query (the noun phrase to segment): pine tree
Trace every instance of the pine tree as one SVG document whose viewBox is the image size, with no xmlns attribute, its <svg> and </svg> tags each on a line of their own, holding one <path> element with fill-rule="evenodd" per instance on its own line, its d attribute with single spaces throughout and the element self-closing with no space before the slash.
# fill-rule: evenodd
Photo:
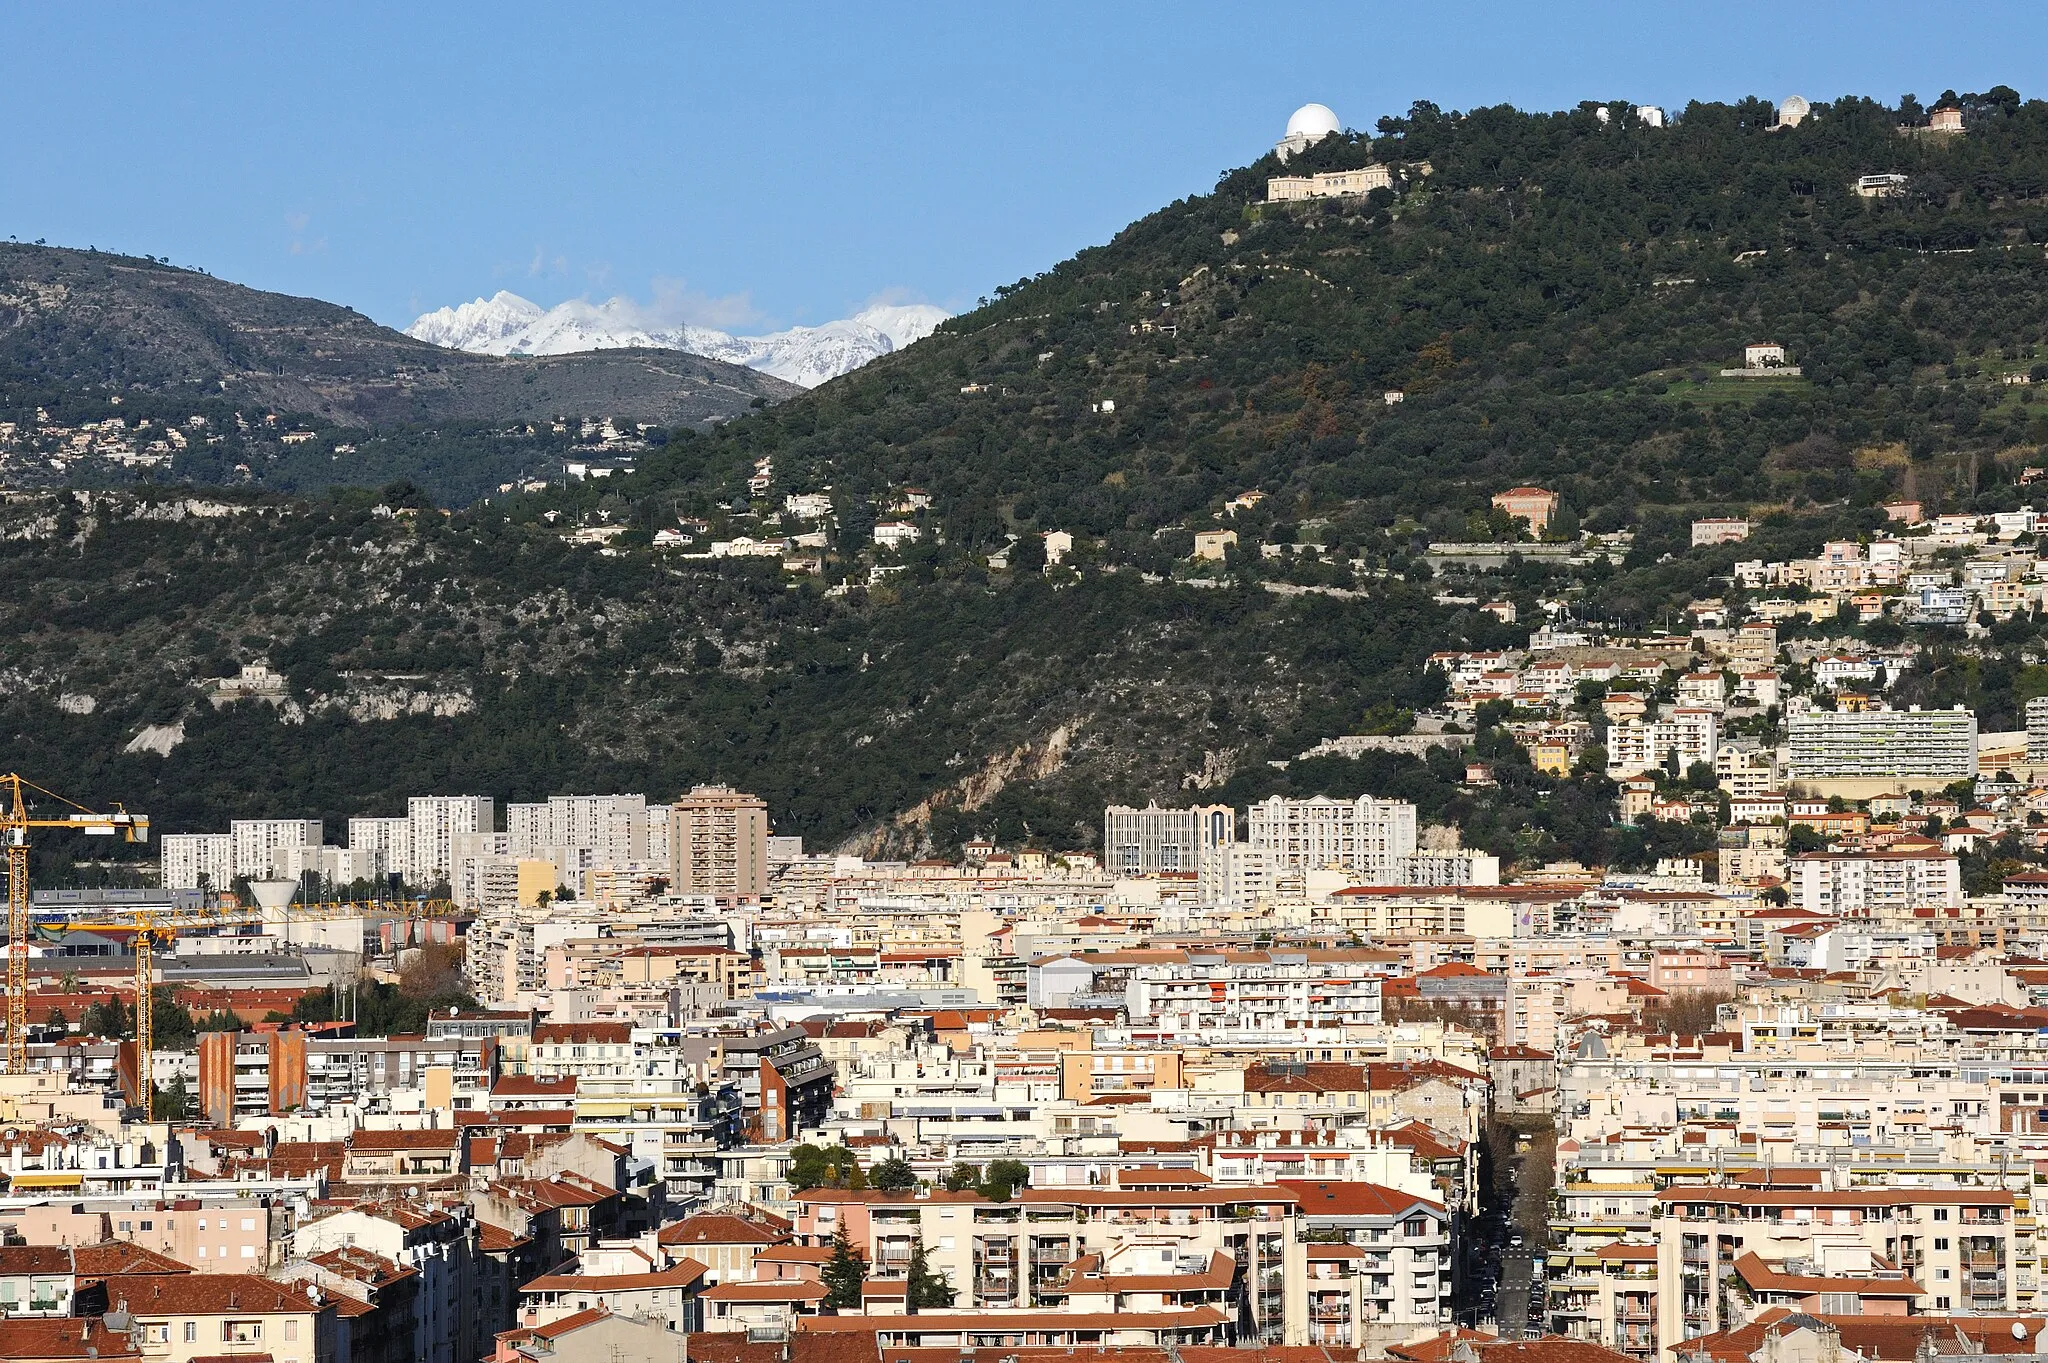
<svg viewBox="0 0 2048 1363">
<path fill-rule="evenodd" d="M 876 1164 L 869 1175 L 870 1181 L 875 1188 L 887 1191 L 908 1191 L 916 1186 L 915 1170 L 906 1159 L 899 1156 L 886 1159 Z"/>
<path fill-rule="evenodd" d="M 174 1074 L 167 1084 L 153 1086 L 152 1105 L 152 1118 L 158 1121 L 179 1121 L 185 1119 L 190 1105 L 189 1094 L 182 1074 Z"/>
<path fill-rule="evenodd" d="M 906 1274 L 906 1313 L 912 1313 L 929 1308 L 949 1308 L 955 1304 L 955 1290 L 944 1272 L 934 1272 L 929 1268 L 924 1245 L 920 1236 L 914 1243 Z"/>
<path fill-rule="evenodd" d="M 853 1248 L 843 1226 L 834 1237 L 832 1256 L 820 1275 L 827 1291 L 822 1305 L 829 1310 L 858 1310 L 862 1302 L 862 1290 L 867 1274 L 867 1266 L 864 1260 Z"/>
</svg>

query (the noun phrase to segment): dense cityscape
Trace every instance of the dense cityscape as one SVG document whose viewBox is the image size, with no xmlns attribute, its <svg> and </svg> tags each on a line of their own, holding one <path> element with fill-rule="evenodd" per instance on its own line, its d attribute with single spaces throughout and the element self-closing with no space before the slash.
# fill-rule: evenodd
<svg viewBox="0 0 2048 1363">
<path fill-rule="evenodd" d="M 1853 1348 L 1869 1359 L 2006 1350 L 2039 1323 L 2032 1188 L 2048 1154 L 2048 1070 L 2034 1059 L 2048 1011 L 2048 818 L 2048 695 L 2027 701 L 2025 730 L 1984 732 L 1969 709 L 1893 705 L 1887 687 L 1920 664 L 1919 645 L 1828 634 L 1891 615 L 1969 635 L 2041 606 L 2036 512 L 1933 516 L 1894 502 L 1882 532 L 1796 561 L 1737 560 L 1723 601 L 1698 597 L 1679 631 L 1626 635 L 1553 614 L 1518 649 L 1433 655 L 1435 707 L 1323 743 L 1305 758 L 1454 755 L 1473 791 L 1526 771 L 1606 781 L 1614 820 L 1670 850 L 1639 869 L 1501 859 L 1390 796 L 1107 807 L 1096 849 L 967 841 L 955 857 L 895 861 L 806 849 L 760 797 L 726 786 L 503 803 L 491 795 L 424 794 L 335 831 L 289 810 L 215 831 L 157 830 L 149 884 L 33 892 L 18 1007 L 27 1042 L 6 1079 L 0 1351 L 26 1358 L 65 1320 L 104 1356 L 203 1358 L 238 1340 L 296 1359 L 657 1358 L 911 1351 L 1312 1349 L 1415 1360 L 1563 1340 L 1629 1357 L 1778 1358 L 1781 1350 Z M 1558 498 L 1526 485 L 1493 498 L 1526 549 L 1540 549 Z M 274 704 L 283 683 L 258 664 L 218 683 L 220 704 Z M 1696 549 L 1744 543 L 1750 523 L 1722 516 L 1693 523 Z"/>
<path fill-rule="evenodd" d="M 0 247 L 0 994 L 0 1363 L 1983 1363 L 2048 1363 L 2048 1245 L 2031 1203 L 2048 1172 L 2048 106 L 2006 85 L 1937 95 L 1673 99 L 1754 86 L 1674 18 L 1644 10 L 1617 98 L 1562 106 L 1526 72 L 1590 87 L 1583 56 L 1505 5 L 1447 75 L 1389 11 L 1255 27 L 1096 10 L 1071 53 L 998 6 L 933 22 L 596 8 L 566 26 L 458 6 L 208 21 L 17 14 L 26 55 L 0 93 L 31 186 Z M 1417 97 L 1357 125 L 1312 102 L 1229 158 L 1178 146 L 1315 84 L 1367 105 L 1315 63 L 1371 36 L 1370 76 L 1518 100 L 1454 110 Z M 85 87 L 120 147 L 22 117 L 53 71 Z M 1816 93 L 1840 75 L 1791 20 L 1760 30 Z M 1905 71 L 1856 24 L 1828 37 L 1871 89 Z M 179 92 L 134 105 L 116 27 Z M 1999 61 L 2028 50 L 2028 24 L 1992 15 Z M 1872 24 L 1906 52 L 1921 16 Z"/>
</svg>

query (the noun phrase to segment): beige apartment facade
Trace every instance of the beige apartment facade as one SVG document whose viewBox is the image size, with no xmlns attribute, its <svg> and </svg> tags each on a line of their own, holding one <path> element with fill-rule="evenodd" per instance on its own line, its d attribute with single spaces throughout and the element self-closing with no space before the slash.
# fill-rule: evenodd
<svg viewBox="0 0 2048 1363">
<path fill-rule="evenodd" d="M 678 798 L 671 807 L 670 845 L 674 878 L 671 890 L 679 895 L 711 895 L 722 903 L 759 902 L 767 888 L 768 809 L 762 798 L 720 785 L 703 785 Z"/>
</svg>

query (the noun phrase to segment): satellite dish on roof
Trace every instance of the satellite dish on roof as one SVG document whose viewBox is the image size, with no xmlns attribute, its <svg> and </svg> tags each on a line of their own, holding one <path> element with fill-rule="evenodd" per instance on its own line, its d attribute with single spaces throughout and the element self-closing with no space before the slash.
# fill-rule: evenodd
<svg viewBox="0 0 2048 1363">
<path fill-rule="evenodd" d="M 2015 1319 L 2011 1327 L 2011 1333 L 2016 1340 L 2026 1340 L 2028 1333 L 2026 1322 Z"/>
</svg>

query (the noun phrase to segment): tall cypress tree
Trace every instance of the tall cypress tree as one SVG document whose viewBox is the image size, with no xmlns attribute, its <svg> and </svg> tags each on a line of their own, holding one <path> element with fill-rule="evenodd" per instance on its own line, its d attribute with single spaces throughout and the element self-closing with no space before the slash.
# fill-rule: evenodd
<svg viewBox="0 0 2048 1363">
<path fill-rule="evenodd" d="M 862 1288 L 867 1275 L 867 1266 L 863 1258 L 856 1252 L 843 1227 L 835 1234 L 832 1256 L 820 1275 L 827 1291 L 822 1305 L 829 1310 L 858 1310 L 862 1302 Z"/>
<path fill-rule="evenodd" d="M 929 1308 L 949 1308 L 955 1304 L 955 1291 L 945 1273 L 931 1271 L 928 1264 L 925 1247 L 920 1236 L 914 1243 L 906 1274 L 906 1313 L 912 1313 Z"/>
</svg>

